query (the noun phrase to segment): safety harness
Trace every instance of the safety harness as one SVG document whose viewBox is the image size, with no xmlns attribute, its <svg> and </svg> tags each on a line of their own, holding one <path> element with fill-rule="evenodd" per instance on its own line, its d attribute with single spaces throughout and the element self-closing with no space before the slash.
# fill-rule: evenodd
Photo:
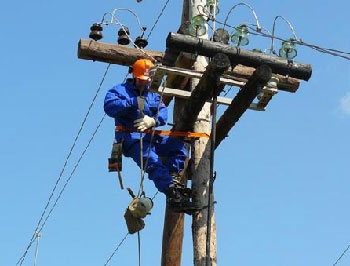
<svg viewBox="0 0 350 266">
<path fill-rule="evenodd" d="M 206 133 L 200 132 L 190 132 L 180 131 L 164 130 L 146 129 L 143 133 L 151 134 L 164 135 L 175 137 L 195 138 L 210 138 L 210 135 Z M 117 126 L 115 127 L 116 131 L 131 132 L 138 132 L 136 129 L 132 128 L 125 127 L 121 126 Z"/>
</svg>

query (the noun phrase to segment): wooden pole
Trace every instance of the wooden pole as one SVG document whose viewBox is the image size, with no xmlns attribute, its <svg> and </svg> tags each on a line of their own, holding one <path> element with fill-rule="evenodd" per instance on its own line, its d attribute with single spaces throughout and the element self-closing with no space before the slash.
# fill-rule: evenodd
<svg viewBox="0 0 350 266">
<path fill-rule="evenodd" d="M 182 251 L 184 231 L 184 213 L 176 213 L 166 207 L 164 222 L 162 243 L 162 247 L 161 266 L 181 266 Z M 173 118 L 175 123 L 181 120 L 180 114 L 183 107 L 182 103 L 184 99 L 176 99 L 174 105 Z M 182 13 L 181 24 L 182 24 L 184 20 L 188 19 L 188 12 L 189 0 L 184 0 L 183 5 L 183 9 Z M 176 66 L 181 67 L 191 67 L 194 61 L 188 60 L 183 56 L 183 60 L 179 60 L 176 62 Z M 174 76 L 168 77 L 166 83 L 172 86 L 179 87 L 181 83 L 184 83 L 186 82 L 183 80 L 179 83 L 177 83 L 179 79 Z M 164 99 L 164 102 L 168 105 L 172 98 L 169 97 Z M 181 180 L 186 183 L 185 177 Z M 183 84 L 184 88 L 185 84 Z"/>
<path fill-rule="evenodd" d="M 191 150 L 192 170 L 192 181 L 193 201 L 199 206 L 206 206 L 208 203 L 208 198 L 210 171 L 210 149 L 207 148 L 210 147 L 209 139 L 201 138 L 193 141 Z M 208 210 L 209 209 L 205 208 L 194 213 L 192 217 L 192 230 L 194 266 L 205 266 L 207 259 L 206 249 L 207 235 L 207 226 L 208 216 L 211 224 L 210 239 L 210 257 L 212 262 L 211 266 L 216 266 L 216 228 L 215 213 L 213 212 L 211 217 L 209 217 Z M 210 120 L 211 116 L 209 103 L 205 103 L 201 109 L 194 124 L 193 129 L 196 132 L 201 132 L 210 133 Z M 207 2 L 204 0 L 192 0 L 189 10 L 190 18 L 194 17 L 199 11 L 198 6 L 204 6 Z M 204 71 L 208 65 L 207 58 L 202 56 L 198 56 L 194 66 L 194 70 L 205 72 Z M 199 83 L 206 77 L 202 77 L 201 81 L 197 79 L 191 78 L 191 91 L 197 89 L 197 85 L 201 86 Z M 207 34 L 200 37 L 204 40 L 209 39 Z M 189 122 L 187 126 L 188 126 L 193 122 Z M 186 115 L 190 115 L 190 113 L 186 113 Z"/>
<path fill-rule="evenodd" d="M 161 266 L 181 266 L 182 250 L 184 229 L 184 213 L 176 213 L 172 211 L 168 208 L 166 208 L 165 215 L 163 232 L 162 247 Z"/>
<path fill-rule="evenodd" d="M 208 206 L 208 193 L 210 173 L 210 144 L 209 139 L 201 138 L 193 141 L 192 146 L 191 161 L 192 159 L 192 180 L 193 200 L 196 205 L 201 206 Z M 205 208 L 193 214 L 192 223 L 193 252 L 194 260 L 194 266 L 206 266 L 206 256 L 207 258 L 206 249 L 207 233 L 208 209 Z M 202 132 L 210 134 L 210 104 L 206 102 L 198 115 L 193 128 L 194 132 Z M 211 218 L 210 246 L 211 255 L 209 254 L 213 262 L 212 266 L 216 266 L 216 227 L 215 216 L 214 212 Z M 203 56 L 199 56 L 195 65 L 195 69 L 201 69 L 205 64 L 206 60 Z M 192 87 L 196 87 L 197 80 L 192 79 Z"/>
</svg>

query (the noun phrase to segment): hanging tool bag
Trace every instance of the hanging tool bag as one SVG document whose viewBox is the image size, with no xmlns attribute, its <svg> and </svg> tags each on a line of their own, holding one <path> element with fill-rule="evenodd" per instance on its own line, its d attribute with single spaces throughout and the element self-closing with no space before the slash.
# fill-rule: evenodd
<svg viewBox="0 0 350 266">
<path fill-rule="evenodd" d="M 108 168 L 109 172 L 114 172 L 118 171 L 118 172 L 122 171 L 122 142 L 114 142 L 113 145 L 110 158 L 108 158 Z"/>
</svg>

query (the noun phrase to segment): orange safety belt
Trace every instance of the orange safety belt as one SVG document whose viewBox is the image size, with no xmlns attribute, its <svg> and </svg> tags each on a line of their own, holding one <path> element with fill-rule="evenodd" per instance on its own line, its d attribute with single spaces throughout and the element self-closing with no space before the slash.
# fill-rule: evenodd
<svg viewBox="0 0 350 266">
<path fill-rule="evenodd" d="M 210 135 L 206 133 L 200 132 L 189 132 L 177 131 L 163 130 L 159 130 L 147 129 L 143 132 L 146 133 L 151 134 L 153 133 L 161 135 L 166 135 L 176 137 L 199 138 L 210 138 Z M 116 126 L 116 131 L 139 132 L 136 129 L 128 128 L 121 126 Z"/>
</svg>

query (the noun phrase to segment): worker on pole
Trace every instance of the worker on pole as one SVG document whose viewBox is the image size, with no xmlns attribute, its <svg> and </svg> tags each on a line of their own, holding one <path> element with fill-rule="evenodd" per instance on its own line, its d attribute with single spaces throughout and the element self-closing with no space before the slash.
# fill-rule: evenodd
<svg viewBox="0 0 350 266">
<path fill-rule="evenodd" d="M 144 132 L 155 127 L 166 125 L 168 114 L 167 108 L 161 100 L 160 94 L 149 91 L 150 83 L 150 68 L 155 65 L 149 59 L 139 59 L 133 65 L 132 69 L 133 79 L 127 79 L 125 83 L 116 85 L 107 92 L 104 102 L 104 109 L 107 115 L 114 118 L 116 128 L 115 137 L 115 141 L 122 144 L 122 151 L 124 156 L 130 157 L 148 174 L 148 178 L 153 181 L 157 189 L 167 196 L 167 205 L 175 211 L 183 212 L 191 203 L 189 197 L 185 192 L 185 187 L 174 180 L 176 179 L 184 169 L 187 152 L 183 141 L 177 138 Z M 161 157 L 167 157 L 163 164 Z M 142 147 L 142 157 L 141 159 L 140 152 Z"/>
</svg>

